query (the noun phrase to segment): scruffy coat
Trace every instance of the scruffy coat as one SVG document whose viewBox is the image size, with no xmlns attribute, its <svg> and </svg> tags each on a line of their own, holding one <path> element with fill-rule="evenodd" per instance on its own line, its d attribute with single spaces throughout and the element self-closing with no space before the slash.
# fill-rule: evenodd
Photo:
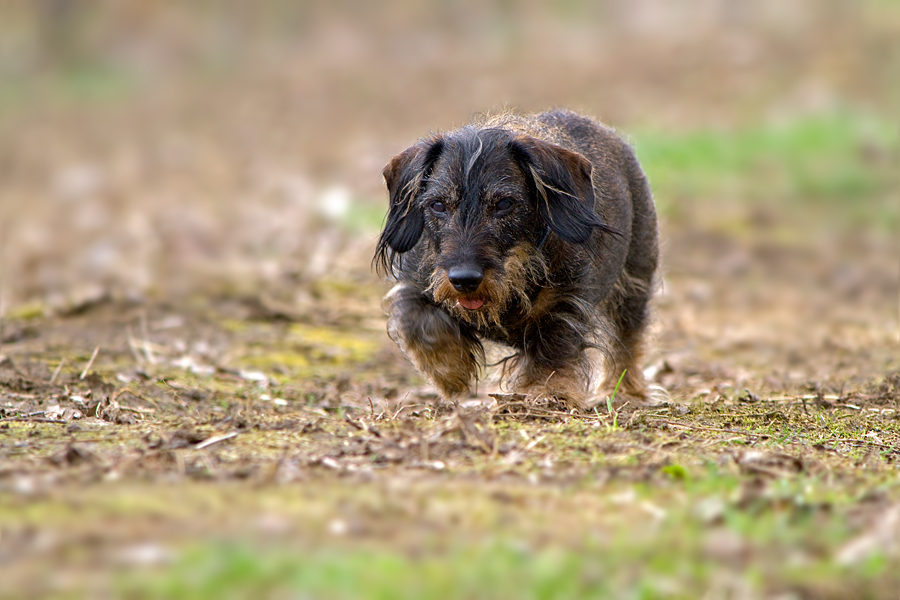
<svg viewBox="0 0 900 600">
<path fill-rule="evenodd" d="M 631 148 L 611 129 L 592 119 L 569 111 L 557 110 L 531 116 L 503 114 L 421 141 L 392 159 L 383 171 L 391 202 L 375 256 L 376 264 L 399 282 L 388 295 L 389 333 L 414 364 L 449 399 L 468 392 L 484 361 L 482 338 L 503 344 L 515 351 L 506 365 L 504 377 L 513 390 L 559 398 L 579 407 L 589 401 L 592 363 L 586 352 L 593 347 L 602 350 L 606 385 L 611 388 L 625 371 L 621 393 L 643 398 L 647 389 L 638 364 L 658 255 L 656 214 L 647 180 Z"/>
</svg>

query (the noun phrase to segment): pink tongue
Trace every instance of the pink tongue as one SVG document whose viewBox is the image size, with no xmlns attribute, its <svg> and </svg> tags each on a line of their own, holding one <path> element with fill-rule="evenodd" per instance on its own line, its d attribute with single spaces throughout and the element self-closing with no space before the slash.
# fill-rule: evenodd
<svg viewBox="0 0 900 600">
<path fill-rule="evenodd" d="M 460 305 L 467 309 L 474 310 L 480 308 L 484 303 L 484 299 L 468 299 L 462 298 L 458 300 Z"/>
</svg>

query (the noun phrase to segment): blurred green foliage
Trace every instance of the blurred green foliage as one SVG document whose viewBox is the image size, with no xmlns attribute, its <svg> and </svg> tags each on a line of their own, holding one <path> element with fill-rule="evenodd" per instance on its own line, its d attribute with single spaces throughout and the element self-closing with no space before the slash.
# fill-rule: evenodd
<svg viewBox="0 0 900 600">
<path fill-rule="evenodd" d="M 641 133 L 635 137 L 637 152 L 650 181 L 660 211 L 667 216 L 677 218 L 684 215 L 684 206 L 697 202 L 772 205 L 789 213 L 793 209 L 825 211 L 827 220 L 858 226 L 876 224 L 891 229 L 898 225 L 898 208 L 892 194 L 896 188 L 896 165 L 900 150 L 897 127 L 888 119 L 873 115 L 836 112 L 827 114 L 803 117 L 772 125 L 728 131 L 699 130 L 679 134 Z"/>
</svg>

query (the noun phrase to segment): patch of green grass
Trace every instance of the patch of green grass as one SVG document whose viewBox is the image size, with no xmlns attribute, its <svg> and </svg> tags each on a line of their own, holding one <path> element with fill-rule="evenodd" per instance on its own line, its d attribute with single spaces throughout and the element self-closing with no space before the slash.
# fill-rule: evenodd
<svg viewBox="0 0 900 600">
<path fill-rule="evenodd" d="M 699 130 L 680 134 L 642 133 L 635 137 L 636 150 L 650 181 L 661 213 L 674 218 L 689 212 L 685 207 L 695 203 L 741 204 L 746 203 L 769 205 L 777 209 L 818 207 L 836 219 L 850 218 L 857 224 L 881 223 L 894 228 L 900 219 L 896 204 L 889 197 L 896 184 L 895 168 L 899 146 L 897 125 L 885 117 L 845 112 L 836 113 L 798 118 L 783 123 L 730 130 Z"/>
<path fill-rule="evenodd" d="M 771 511 L 757 516 L 729 510 L 716 538 L 690 520 L 683 524 L 665 523 L 656 533 L 648 534 L 646 527 L 624 528 L 607 540 L 586 540 L 584 547 L 534 546 L 512 540 L 489 539 L 481 543 L 465 543 L 437 553 L 427 549 L 414 556 L 388 548 L 377 550 L 328 544 L 310 550 L 260 549 L 237 543 L 197 545 L 165 573 L 120 580 L 120 587 L 128 597 L 175 598 L 300 597 L 309 598 L 536 598 L 689 598 L 715 592 L 723 579 L 732 582 L 718 594 L 739 589 L 752 590 L 754 596 L 764 592 L 813 585 L 826 589 L 842 586 L 850 580 L 856 585 L 873 585 L 889 576 L 890 562 L 880 555 L 853 569 L 836 566 L 830 559 L 808 555 L 792 564 L 767 558 L 773 552 L 787 555 L 810 538 L 809 530 L 823 523 L 813 515 L 797 515 L 797 511 Z M 826 541 L 844 535 L 840 521 L 830 520 L 819 537 Z M 740 566 L 728 565 L 729 553 L 744 554 Z M 764 549 L 769 555 L 756 555 Z"/>
</svg>

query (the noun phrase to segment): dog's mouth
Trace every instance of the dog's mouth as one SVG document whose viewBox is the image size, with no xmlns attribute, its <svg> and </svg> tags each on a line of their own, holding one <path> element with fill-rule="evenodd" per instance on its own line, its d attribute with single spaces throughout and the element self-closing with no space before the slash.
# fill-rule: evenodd
<svg viewBox="0 0 900 600">
<path fill-rule="evenodd" d="M 462 297 L 458 299 L 458 304 L 464 308 L 468 310 L 476 310 L 480 308 L 485 304 L 485 300 L 482 298 L 470 298 Z"/>
<path fill-rule="evenodd" d="M 455 314 L 456 316 L 472 323 L 486 323 L 491 320 L 496 320 L 495 312 L 503 304 L 497 293 L 498 285 L 494 279 L 493 272 L 487 271 L 484 279 L 478 289 L 463 291 L 455 289 L 448 278 L 446 270 L 437 270 L 432 277 L 432 287 L 434 300 Z"/>
</svg>

